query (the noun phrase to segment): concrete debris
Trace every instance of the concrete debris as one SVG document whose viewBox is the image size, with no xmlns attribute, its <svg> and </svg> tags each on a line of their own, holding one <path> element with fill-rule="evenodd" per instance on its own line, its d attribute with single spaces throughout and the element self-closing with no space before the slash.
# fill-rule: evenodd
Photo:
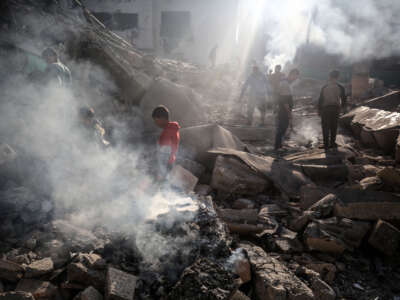
<svg viewBox="0 0 400 300">
<path fill-rule="evenodd" d="M 198 178 L 192 174 L 192 173 L 181 166 L 177 164 L 176 163 L 169 174 L 169 179 L 168 179 L 171 185 L 182 190 L 187 192 L 192 191 L 193 191 L 198 182 Z"/>
<path fill-rule="evenodd" d="M 43 281 L 32 279 L 22 279 L 18 284 L 15 290 L 18 291 L 30 293 L 33 295 L 36 300 L 46 300 L 51 299 L 56 296 L 57 292 L 57 287 L 55 286 L 51 283 L 47 281 Z"/>
<path fill-rule="evenodd" d="M 81 263 L 72 263 L 68 265 L 67 272 L 68 281 L 77 283 L 81 284 L 86 287 L 92 286 L 101 291 L 105 290 L 104 289 L 105 283 L 105 274 L 103 271 L 90 269 L 85 266 Z"/>
<path fill-rule="evenodd" d="M 51 258 L 43 258 L 45 259 L 38 260 L 30 264 L 26 267 L 26 271 L 25 276 L 27 278 L 34 278 L 51 273 L 54 269 L 54 265 L 53 262 Z"/>
<path fill-rule="evenodd" d="M 339 219 L 334 217 L 326 220 L 316 220 L 308 225 L 304 233 L 305 242 L 310 250 L 314 250 L 331 253 L 340 254 L 347 250 L 351 251 L 360 246 L 362 240 L 370 228 L 369 222 L 359 222 L 348 219 Z"/>
<path fill-rule="evenodd" d="M 21 279 L 25 271 L 23 267 L 16 263 L 6 260 L 0 259 L 0 279 L 2 279 L 13 282 L 17 282 L 20 278 Z"/>
<path fill-rule="evenodd" d="M 236 292 L 231 299 L 232 300 L 249 300 L 251 299 L 240 291 L 236 291 Z"/>
<path fill-rule="evenodd" d="M 103 297 L 95 288 L 91 287 L 87 287 L 80 295 L 80 300 L 103 300 Z"/>
<path fill-rule="evenodd" d="M 17 291 L 12 292 L 0 293 L 0 300 L 35 300 L 34 296 L 30 293 L 23 292 Z"/>
<path fill-rule="evenodd" d="M 257 224 L 258 222 L 258 210 L 256 209 L 243 209 L 239 210 L 231 209 L 217 209 L 217 213 L 220 218 L 226 222 L 231 223 L 238 223 L 253 224 Z"/>
<path fill-rule="evenodd" d="M 311 279 L 311 287 L 314 293 L 315 297 L 315 299 L 328 300 L 335 300 L 336 298 L 336 292 L 325 282 L 319 278 L 315 277 L 316 278 Z"/>
<path fill-rule="evenodd" d="M 397 169 L 393 168 L 386 167 L 378 172 L 377 175 L 383 182 L 386 186 L 391 187 L 395 191 L 396 191 L 400 190 L 400 173 Z"/>
<path fill-rule="evenodd" d="M 170 118 L 178 122 L 183 127 L 188 127 L 198 125 L 206 119 L 204 111 L 201 105 L 201 97 L 194 91 L 185 86 L 174 83 L 166 79 L 160 78 L 153 82 L 153 83 L 148 89 L 140 103 L 140 107 L 145 117 L 145 127 L 149 129 L 155 128 L 151 116 L 151 114 L 154 108 L 159 105 L 163 105 L 167 107 L 171 114 Z"/>
<path fill-rule="evenodd" d="M 195 188 L 195 193 L 201 196 L 205 196 L 209 195 L 212 191 L 212 190 L 211 186 L 203 184 L 198 184 Z"/>
<path fill-rule="evenodd" d="M 242 195 L 255 195 L 263 192 L 271 187 L 271 183 L 242 162 L 234 158 L 221 156 L 218 156 L 215 165 L 213 172 L 211 183 L 212 188 L 224 193 Z"/>
<path fill-rule="evenodd" d="M 334 212 L 335 216 L 353 219 L 366 220 L 376 220 L 380 219 L 391 220 L 396 220 L 400 219 L 400 197 L 394 194 L 378 191 L 366 191 L 345 189 L 338 194 L 338 201 L 335 206 Z"/>
<path fill-rule="evenodd" d="M 240 199 L 236 199 L 232 205 L 233 208 L 236 209 L 253 209 L 255 207 L 255 203 L 252 200 L 243 198 L 238 198 Z"/>
<path fill-rule="evenodd" d="M 373 247 L 388 256 L 392 256 L 397 253 L 400 245 L 400 231 L 394 226 L 389 223 L 379 219 L 374 228 L 372 233 L 369 238 L 368 243 Z"/>
<path fill-rule="evenodd" d="M 106 299 L 113 300 L 130 300 L 134 298 L 135 290 L 136 287 L 137 277 L 117 269 L 109 267 L 107 271 L 107 282 L 106 295 Z"/>
<path fill-rule="evenodd" d="M 324 218 L 331 216 L 333 213 L 334 207 L 337 201 L 337 196 L 333 194 L 328 194 L 328 195 L 324 197 L 309 208 L 309 211 L 315 212 L 314 216 L 316 216 Z"/>
<path fill-rule="evenodd" d="M 280 217 L 284 216 L 288 215 L 288 214 L 287 210 L 283 209 L 279 206 L 276 204 L 265 204 L 267 205 L 263 205 L 260 210 L 258 215 L 259 217 L 259 219 L 263 220 L 264 218 L 282 216 Z"/>
<path fill-rule="evenodd" d="M 372 176 L 374 177 L 367 177 L 361 180 L 359 184 L 361 189 L 362 190 L 373 191 L 377 191 L 382 189 L 383 184 L 382 179 L 376 176 Z"/>
<path fill-rule="evenodd" d="M 283 264 L 278 260 L 268 255 L 262 248 L 249 244 L 241 244 L 241 247 L 247 251 L 254 276 L 254 285 L 256 296 L 260 299 L 281 299 L 285 300 L 294 299 L 314 299 L 314 295 L 311 289 L 304 283 Z"/>
</svg>

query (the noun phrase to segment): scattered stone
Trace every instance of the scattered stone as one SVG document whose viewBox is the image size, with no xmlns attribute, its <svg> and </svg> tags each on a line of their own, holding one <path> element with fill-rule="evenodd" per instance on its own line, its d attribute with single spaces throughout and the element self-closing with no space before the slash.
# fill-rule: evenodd
<svg viewBox="0 0 400 300">
<path fill-rule="evenodd" d="M 134 298 L 135 289 L 136 287 L 137 277 L 127 273 L 111 267 L 109 267 L 107 273 L 107 279 L 106 298 L 109 300 L 130 300 Z"/>
<path fill-rule="evenodd" d="M 78 283 L 83 285 L 87 287 L 89 286 L 93 286 L 100 291 L 104 291 L 105 279 L 105 275 L 103 271 L 97 270 L 93 270 L 88 268 L 81 263 L 72 263 L 68 265 L 67 271 L 67 275 L 68 281 Z"/>
<path fill-rule="evenodd" d="M 321 199 L 323 198 L 330 193 L 330 190 L 325 188 L 313 186 L 314 185 L 306 185 L 300 188 L 300 207 L 304 210 L 306 210 Z"/>
<path fill-rule="evenodd" d="M 340 254 L 347 250 L 351 251 L 360 246 L 362 240 L 370 228 L 370 224 L 366 222 L 360 222 L 347 219 L 341 219 L 334 217 L 324 220 L 316 220 L 308 225 L 304 233 L 304 239 L 309 250 L 315 250 L 324 252 Z"/>
<path fill-rule="evenodd" d="M 211 185 L 212 188 L 225 193 L 243 195 L 255 195 L 261 193 L 265 190 L 270 188 L 271 184 L 268 180 L 262 177 L 245 164 L 237 159 L 230 157 L 218 156 L 215 165 L 212 176 Z"/>
<path fill-rule="evenodd" d="M 30 293 L 33 295 L 36 300 L 44 300 L 51 299 L 56 295 L 57 291 L 57 287 L 47 281 L 43 281 L 31 279 L 22 279 L 18 284 L 16 288 L 16 291 L 20 291 Z"/>
<path fill-rule="evenodd" d="M 377 176 L 387 185 L 398 189 L 400 186 L 400 172 L 393 168 L 385 168 L 383 169 L 377 173 Z"/>
<path fill-rule="evenodd" d="M 193 191 L 199 179 L 195 176 L 189 171 L 185 169 L 181 166 L 176 164 L 173 168 L 169 174 L 169 181 L 171 185 L 185 191 L 190 192 L 188 191 Z"/>
<path fill-rule="evenodd" d="M 397 228 L 390 224 L 382 220 L 378 220 L 370 237 L 368 241 L 371 246 L 385 254 L 385 255 L 390 256 L 394 255 L 398 251 L 400 244 L 400 232 Z"/>
<path fill-rule="evenodd" d="M 329 217 L 333 212 L 334 207 L 336 202 L 337 202 L 337 196 L 333 194 L 329 194 L 323 198 L 316 203 L 312 205 L 309 209 L 311 211 L 318 213 L 319 217 Z"/>
<path fill-rule="evenodd" d="M 80 295 L 80 300 L 103 300 L 103 296 L 94 288 L 90 286 L 91 287 L 86 288 Z"/>
<path fill-rule="evenodd" d="M 243 198 L 240 198 L 235 200 L 232 206 L 235 209 L 253 209 L 255 206 L 254 202 L 251 200 Z"/>
<path fill-rule="evenodd" d="M 250 298 L 240 291 L 239 290 L 237 291 L 236 292 L 231 299 L 232 300 L 251 300 Z"/>
<path fill-rule="evenodd" d="M 320 275 L 323 280 L 329 284 L 332 284 L 336 276 L 337 269 L 335 265 L 331 263 L 317 262 L 313 263 L 306 264 L 306 268 L 310 269 L 316 272 Z"/>
<path fill-rule="evenodd" d="M 54 268 L 54 266 L 53 262 L 51 258 L 43 258 L 45 259 L 38 260 L 32 263 L 26 267 L 26 271 L 25 276 L 27 278 L 33 278 L 41 276 L 53 272 Z"/>
<path fill-rule="evenodd" d="M 230 299 L 237 290 L 232 274 L 226 270 L 222 266 L 211 261 L 205 258 L 201 258 L 192 265 L 185 269 L 178 283 L 174 287 L 166 299 L 168 300 L 185 299 L 202 299 L 215 300 Z"/>
<path fill-rule="evenodd" d="M 82 263 L 87 267 L 93 269 L 104 270 L 106 267 L 106 262 L 100 255 L 93 253 L 87 254 L 89 253 L 80 253 L 77 258 L 77 262 L 78 261 Z"/>
<path fill-rule="evenodd" d="M 334 213 L 337 216 L 351 219 L 368 220 L 376 220 L 380 219 L 391 220 L 400 220 L 400 196 L 390 193 L 375 191 L 366 191 L 345 189 L 338 194 L 338 201 L 335 206 Z"/>
<path fill-rule="evenodd" d="M 195 193 L 201 196 L 205 196 L 209 195 L 212 191 L 212 189 L 209 185 L 199 184 L 195 187 Z"/>
<path fill-rule="evenodd" d="M 15 282 L 22 278 L 23 274 L 26 270 L 21 266 L 20 265 L 10 261 L 0 259 L 0 279 L 3 279 L 7 281 Z"/>
<path fill-rule="evenodd" d="M 311 279 L 311 287 L 313 291 L 316 298 L 314 299 L 329 300 L 335 300 L 336 298 L 336 294 L 334 290 L 325 282 L 321 279 L 317 277 L 315 277 Z"/>
<path fill-rule="evenodd" d="M 376 191 L 381 189 L 383 185 L 382 181 L 379 177 L 375 176 L 371 177 L 367 177 L 361 180 L 360 182 L 360 186 L 362 190 L 371 191 Z"/>
<path fill-rule="evenodd" d="M 257 224 L 258 222 L 258 210 L 256 209 L 240 209 L 242 210 L 234 209 L 217 209 L 217 213 L 219 217 L 223 220 L 228 223 L 232 223 Z"/>
<path fill-rule="evenodd" d="M 240 246 L 247 251 L 254 276 L 255 292 L 258 299 L 280 299 L 284 300 L 297 299 L 309 300 L 314 299 L 314 295 L 311 289 L 306 285 L 281 262 L 265 253 L 262 248 L 247 243 Z"/>
<path fill-rule="evenodd" d="M 306 227 L 313 219 L 318 217 L 315 212 L 309 211 L 305 211 L 303 214 L 290 220 L 289 224 L 289 228 L 294 231 L 296 232 L 300 232 L 303 231 Z"/>
<path fill-rule="evenodd" d="M 258 216 L 260 220 L 263 220 L 264 218 L 273 217 L 280 217 L 285 216 L 289 213 L 284 209 L 275 204 L 265 204 L 267 205 L 263 205 L 260 210 Z"/>
<path fill-rule="evenodd" d="M 0 300 L 35 300 L 35 299 L 31 293 L 22 292 L 18 291 L 11 291 L 13 292 L 0 293 Z"/>
</svg>

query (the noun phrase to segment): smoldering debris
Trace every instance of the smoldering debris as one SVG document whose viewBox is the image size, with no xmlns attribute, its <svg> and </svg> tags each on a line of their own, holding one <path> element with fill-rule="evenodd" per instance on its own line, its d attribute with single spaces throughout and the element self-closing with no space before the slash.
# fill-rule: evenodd
<svg viewBox="0 0 400 300">
<path fill-rule="evenodd" d="M 396 99 L 389 95 L 390 103 L 377 98 L 343 116 L 341 122 L 352 131 L 341 130 L 336 151 L 318 150 L 320 131 L 314 103 L 315 85 L 299 89 L 293 117 L 293 130 L 284 143 L 284 152 L 278 155 L 270 150 L 274 125 L 271 114 L 267 128 L 244 126 L 244 119 L 227 110 L 236 94 L 237 73 L 226 71 L 222 77 L 217 73 L 222 70 L 206 70 L 184 63 L 146 56 L 98 23 L 90 12 L 80 7 L 70 8 L 18 0 L 8 7 L 13 11 L 31 10 L 46 20 L 38 27 L 32 18 L 11 20 L 9 30 L 18 37 L 10 43 L 19 46 L 6 50 L 26 57 L 27 53 L 40 60 L 39 49 L 57 36 L 63 61 L 73 70 L 73 88 L 60 87 L 56 84 L 25 76 L 25 66 L 15 70 L 1 58 L 2 73 L 10 73 L 1 79 L 0 143 L 0 254 L 0 298 L 43 299 L 116 299 L 250 299 L 272 297 L 315 299 L 353 298 L 368 299 L 398 297 L 399 266 L 396 262 L 400 238 L 398 223 L 400 212 L 398 194 L 399 172 L 395 160 L 397 138 Z M 138 104 L 155 95 L 162 101 L 160 85 L 181 98 L 180 102 L 202 117 L 188 125 L 198 125 L 182 130 L 182 149 L 178 162 L 198 183 L 194 191 L 181 191 L 153 181 L 149 165 L 154 158 L 153 135 L 144 124 L 144 111 Z M 79 108 L 92 106 L 104 132 L 99 139 L 88 133 L 79 119 Z M 42 34 L 43 24 L 52 25 L 59 36 L 50 30 Z M 111 147 L 103 144 L 102 138 L 110 140 Z M 383 113 L 381 105 L 394 111 Z M 199 123 L 222 121 L 220 125 Z M 370 146 L 384 148 L 384 153 Z M 197 92 L 192 95 L 188 86 Z"/>
</svg>

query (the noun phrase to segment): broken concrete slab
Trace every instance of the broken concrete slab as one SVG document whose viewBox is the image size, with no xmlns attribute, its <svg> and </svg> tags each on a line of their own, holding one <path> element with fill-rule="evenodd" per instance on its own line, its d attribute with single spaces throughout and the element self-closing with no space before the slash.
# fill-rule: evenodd
<svg viewBox="0 0 400 300">
<path fill-rule="evenodd" d="M 315 277 L 311 279 L 311 287 L 314 293 L 315 297 L 315 299 L 328 300 L 335 300 L 336 298 L 336 292 L 325 282 L 321 279 L 317 277 Z"/>
<path fill-rule="evenodd" d="M 16 282 L 21 279 L 25 271 L 23 267 L 16 263 L 6 260 L 0 259 L 0 279 L 4 279 L 4 280 L 12 282 Z"/>
<path fill-rule="evenodd" d="M 22 279 L 18 284 L 15 290 L 16 291 L 20 291 L 30 293 L 33 295 L 36 300 L 46 300 L 51 299 L 56 296 L 57 291 L 57 287 L 51 283 L 47 281 L 44 281 L 32 279 Z"/>
<path fill-rule="evenodd" d="M 244 243 L 240 245 L 247 252 L 254 276 L 254 281 L 255 292 L 258 299 L 280 299 L 284 300 L 297 299 L 315 299 L 312 290 L 294 274 L 280 261 L 270 256 L 260 247 L 248 243 Z"/>
<path fill-rule="evenodd" d="M 394 190 L 400 188 L 400 173 L 397 169 L 393 168 L 386 167 L 378 172 L 377 175 L 384 183 L 384 184 L 394 188 Z"/>
<path fill-rule="evenodd" d="M 276 204 L 266 204 L 261 207 L 258 215 L 260 220 L 263 220 L 264 218 L 273 217 L 282 217 L 288 215 L 288 211 Z"/>
<path fill-rule="evenodd" d="M 378 220 L 370 237 L 368 243 L 376 249 L 388 256 L 392 256 L 398 251 L 400 244 L 400 231 L 394 226 L 389 223 L 382 220 Z"/>
<path fill-rule="evenodd" d="M 285 160 L 289 161 L 295 164 L 302 165 L 327 165 L 325 166 L 334 165 L 338 165 L 343 164 L 346 160 L 350 160 L 356 156 L 354 152 L 348 149 L 343 147 L 339 147 L 335 152 L 327 152 L 323 149 L 314 149 L 302 152 L 299 152 L 285 156 Z"/>
<path fill-rule="evenodd" d="M 10 292 L 0 293 L 0 300 L 35 300 L 35 299 L 31 293 L 29 293 L 18 291 L 14 291 Z"/>
<path fill-rule="evenodd" d="M 237 290 L 232 274 L 221 265 L 215 263 L 206 258 L 200 258 L 183 272 L 179 281 L 174 287 L 166 299 L 168 300 L 183 299 L 204 299 L 215 300 L 230 299 Z"/>
<path fill-rule="evenodd" d="M 173 186 L 187 192 L 192 191 L 193 191 L 198 181 L 198 178 L 192 174 L 192 173 L 181 166 L 176 164 L 175 164 L 168 176 L 168 180 L 172 186 Z"/>
<path fill-rule="evenodd" d="M 258 222 L 258 210 L 256 209 L 217 209 L 217 213 L 219 217 L 223 220 L 228 223 L 236 223 L 253 224 L 257 224 Z"/>
<path fill-rule="evenodd" d="M 154 123 L 151 117 L 152 112 L 154 108 L 160 105 L 164 105 L 170 110 L 170 119 L 179 122 L 180 126 L 185 127 L 195 126 L 203 123 L 206 118 L 204 110 L 201 104 L 201 96 L 191 89 L 186 86 L 177 84 L 165 78 L 157 78 L 148 89 L 140 103 L 140 108 L 144 116 L 145 128 L 150 129 L 155 129 Z"/>
<path fill-rule="evenodd" d="M 348 178 L 349 172 L 348 168 L 345 164 L 333 165 L 308 165 L 302 164 L 304 165 L 300 165 L 305 175 L 306 175 L 312 180 L 316 182 L 332 181 L 343 181 L 343 182 L 347 181 L 347 176 Z"/>
<path fill-rule="evenodd" d="M 330 193 L 331 193 L 331 190 L 327 188 L 322 187 L 313 185 L 305 185 L 300 188 L 300 207 L 304 210 L 306 210 L 321 199 Z"/>
<path fill-rule="evenodd" d="M 100 255 L 93 253 L 79 253 L 77 257 L 75 258 L 74 262 L 80 262 L 89 268 L 94 269 L 102 270 L 106 268 L 106 262 Z"/>
<path fill-rule="evenodd" d="M 27 278 L 33 278 L 48 274 L 54 271 L 54 266 L 53 261 L 50 257 L 35 261 L 30 264 L 26 267 L 26 271 L 25 276 Z"/>
<path fill-rule="evenodd" d="M 108 267 L 107 274 L 106 300 L 130 300 L 134 298 L 135 289 L 136 287 L 137 277 L 112 267 Z"/>
<path fill-rule="evenodd" d="M 365 191 L 359 190 L 345 189 L 337 194 L 338 198 L 338 201 L 335 205 L 334 212 L 335 216 L 353 219 L 366 220 L 376 220 L 381 219 L 392 220 L 396 220 L 400 219 L 400 196 L 389 193 L 377 191 Z"/>
<path fill-rule="evenodd" d="M 86 288 L 80 295 L 80 300 L 103 300 L 103 296 L 93 287 L 89 286 L 91 287 Z"/>
<path fill-rule="evenodd" d="M 309 208 L 309 211 L 311 211 L 315 212 L 314 217 L 318 215 L 320 217 L 324 217 L 322 218 L 328 217 L 333 214 L 334 207 L 335 205 L 338 200 L 337 196 L 333 194 L 328 194 Z"/>
<path fill-rule="evenodd" d="M 239 139 L 230 132 L 221 126 L 214 124 L 204 125 L 185 128 L 180 130 L 181 139 L 181 143 L 180 147 L 182 152 L 186 155 L 205 166 L 210 170 L 213 169 L 215 161 L 217 155 L 215 154 L 208 153 L 208 151 L 219 147 L 234 149 L 241 151 L 248 150 L 248 147 Z"/>
<path fill-rule="evenodd" d="M 309 224 L 306 229 L 303 236 L 306 244 L 309 250 L 339 254 L 343 253 L 346 250 L 352 251 L 361 245 L 362 240 L 370 229 L 370 224 L 367 222 L 355 221 L 345 218 L 341 219 L 334 217 L 323 220 L 316 220 Z"/>
<path fill-rule="evenodd" d="M 382 181 L 379 177 L 375 176 L 371 177 L 367 177 L 361 180 L 359 184 L 361 190 L 372 191 L 376 191 L 381 190 L 383 186 L 383 182 Z"/>
<path fill-rule="evenodd" d="M 100 291 L 104 291 L 105 281 L 105 274 L 103 271 L 90 269 L 85 266 L 81 263 L 70 263 L 67 268 L 67 275 L 68 281 L 78 283 L 83 285 L 87 287 L 92 286 Z"/>
<path fill-rule="evenodd" d="M 363 106 L 389 111 L 396 111 L 397 108 L 400 104 L 400 91 L 392 91 L 388 93 L 379 97 L 374 98 L 363 102 Z"/>
<path fill-rule="evenodd" d="M 252 200 L 244 198 L 241 198 L 237 199 L 233 202 L 232 207 L 235 209 L 253 209 L 255 207 L 255 203 Z"/>
<path fill-rule="evenodd" d="M 271 187 L 269 180 L 257 173 L 238 159 L 230 157 L 218 156 L 215 165 L 212 175 L 211 186 L 212 188 L 224 193 L 230 194 L 247 195 L 256 195 Z"/>
<path fill-rule="evenodd" d="M 256 155 L 231 149 L 226 149 L 220 148 L 218 149 L 210 150 L 209 153 L 220 154 L 226 156 L 234 156 L 242 161 L 253 170 L 264 176 L 269 180 L 287 197 L 296 199 L 299 198 L 299 192 L 301 187 L 308 184 L 312 184 L 311 180 L 304 175 L 300 170 L 291 164 L 283 160 L 279 160 L 271 157 Z"/>
</svg>

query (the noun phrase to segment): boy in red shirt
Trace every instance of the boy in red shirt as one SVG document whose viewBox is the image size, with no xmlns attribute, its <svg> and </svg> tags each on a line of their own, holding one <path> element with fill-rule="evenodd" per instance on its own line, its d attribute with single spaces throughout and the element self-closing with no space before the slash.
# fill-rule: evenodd
<svg viewBox="0 0 400 300">
<path fill-rule="evenodd" d="M 157 107 L 153 110 L 152 117 L 154 121 L 157 126 L 163 129 L 158 141 L 158 162 L 159 166 L 158 175 L 158 180 L 165 179 L 168 173 L 172 168 L 174 164 L 176 159 L 176 155 L 179 148 L 180 135 L 179 132 L 180 127 L 178 123 L 169 121 L 169 111 L 166 107 L 161 105 Z"/>
</svg>

